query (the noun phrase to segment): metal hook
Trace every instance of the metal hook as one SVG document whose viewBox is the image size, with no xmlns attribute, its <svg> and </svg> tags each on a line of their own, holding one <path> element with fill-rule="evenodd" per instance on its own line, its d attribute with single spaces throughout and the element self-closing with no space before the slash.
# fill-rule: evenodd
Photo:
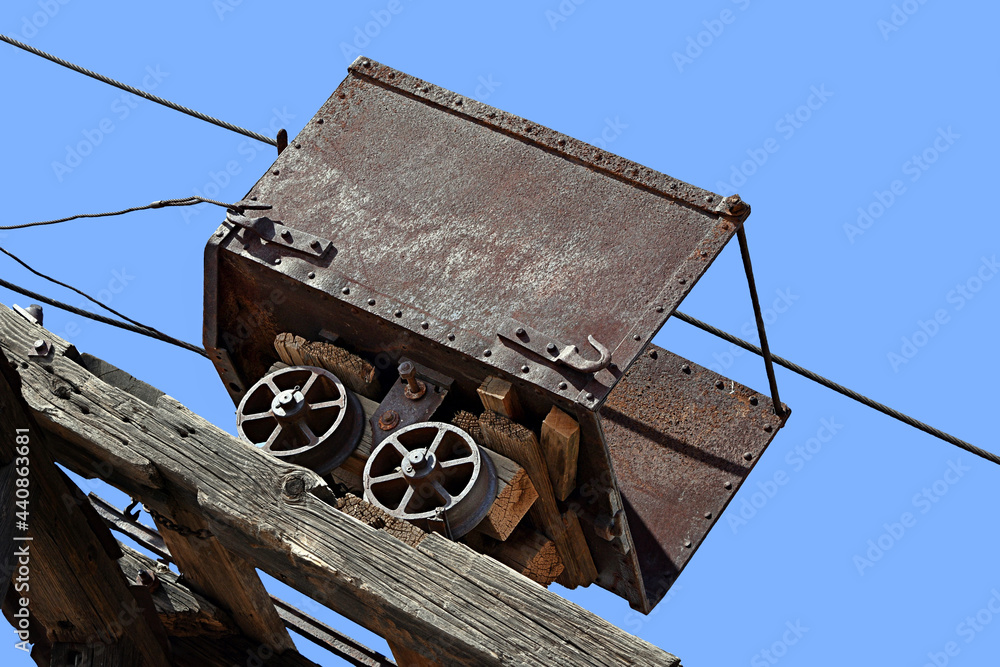
<svg viewBox="0 0 1000 667">
<path fill-rule="evenodd" d="M 594 373 L 608 367 L 611 361 L 611 352 L 605 346 L 600 343 L 592 336 L 588 336 L 588 340 L 591 346 L 600 353 L 600 358 L 595 361 L 588 360 L 581 356 L 577 347 L 572 344 L 564 348 L 555 360 L 575 370 L 585 373 Z"/>
<path fill-rule="evenodd" d="M 137 522 L 139 518 L 142 508 L 136 509 L 133 515 L 132 510 L 140 505 L 140 501 L 134 498 L 131 498 L 131 503 L 123 510 L 123 514 L 132 522 Z"/>
</svg>

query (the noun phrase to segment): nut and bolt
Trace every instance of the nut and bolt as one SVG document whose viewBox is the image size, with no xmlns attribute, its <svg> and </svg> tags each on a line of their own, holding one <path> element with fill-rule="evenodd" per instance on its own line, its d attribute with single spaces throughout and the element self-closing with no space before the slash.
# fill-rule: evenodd
<svg viewBox="0 0 1000 667">
<path fill-rule="evenodd" d="M 426 392 L 426 384 L 416 378 L 416 370 L 411 362 L 407 361 L 399 365 L 398 370 L 400 377 L 405 380 L 407 385 L 404 391 L 404 395 L 411 400 L 417 400 L 424 396 Z"/>
<path fill-rule="evenodd" d="M 389 409 L 381 414 L 378 421 L 379 428 L 384 431 L 389 431 L 395 428 L 400 422 L 400 415 L 394 410 Z"/>
<path fill-rule="evenodd" d="M 160 582 L 155 572 L 147 570 L 140 570 L 137 574 L 135 582 L 151 591 L 155 590 L 159 587 Z"/>
<path fill-rule="evenodd" d="M 546 346 L 546 350 L 551 354 L 556 355 L 558 351 L 558 346 L 554 343 L 550 343 Z"/>
<path fill-rule="evenodd" d="M 46 340 L 42 339 L 38 339 L 33 342 L 33 347 L 28 356 L 33 357 L 46 357 L 52 349 L 51 344 Z"/>
</svg>

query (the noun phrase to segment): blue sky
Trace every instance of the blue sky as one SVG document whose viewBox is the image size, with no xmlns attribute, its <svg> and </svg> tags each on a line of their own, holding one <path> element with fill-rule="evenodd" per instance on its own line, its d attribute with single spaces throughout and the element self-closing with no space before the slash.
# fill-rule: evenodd
<svg viewBox="0 0 1000 667">
<path fill-rule="evenodd" d="M 168 5 L 70 0 L 7 0 L 0 18 L 0 31 L 54 54 L 271 137 L 280 126 L 297 133 L 344 77 L 357 53 L 571 135 L 693 184 L 725 194 L 737 192 L 754 208 L 746 227 L 773 351 L 986 449 L 1000 450 L 990 415 L 995 414 L 1000 236 L 995 224 L 997 23 L 996 3 L 929 0 L 805 3 L 716 0 L 710 3 L 561 1 L 480 3 L 393 1 L 267 3 L 252 0 L 178 1 Z M 665 600 L 646 618 L 600 588 L 555 591 L 681 657 L 686 665 L 985 665 L 1000 649 L 1000 585 L 996 503 L 1000 469 L 780 369 L 779 386 L 792 416 Z M 198 193 L 236 202 L 273 161 L 275 149 L 132 96 L 1 44 L 4 220 L 16 223 L 115 209 Z M 174 336 L 201 343 L 203 247 L 223 213 L 206 205 L 6 233 L 0 243 L 31 264 Z M 78 346 L 154 384 L 226 430 L 234 431 L 233 408 L 212 366 L 194 354 L 47 308 L 45 325 Z M 751 339 L 753 316 L 735 242 L 692 291 L 680 310 Z M 673 319 L 655 338 L 658 344 L 760 390 L 767 389 L 761 360 Z M 80 298 L 40 281 L 7 260 L 0 276 L 76 305 Z M 4 664 L 31 664 L 8 631 L 0 651 Z M 302 640 L 301 649 L 323 665 L 337 663 Z M 0 289 L 0 303 L 26 305 L 26 298 Z M 378 638 L 350 628 L 361 641 L 387 652 Z"/>
</svg>

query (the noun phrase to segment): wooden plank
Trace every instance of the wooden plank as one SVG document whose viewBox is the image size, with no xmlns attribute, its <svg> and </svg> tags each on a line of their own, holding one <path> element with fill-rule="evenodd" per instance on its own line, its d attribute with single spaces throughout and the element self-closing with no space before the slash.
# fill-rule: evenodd
<svg viewBox="0 0 1000 667">
<path fill-rule="evenodd" d="M 507 541 L 499 543 L 489 554 L 515 571 L 544 586 L 548 586 L 558 578 L 564 570 L 564 565 L 554 542 L 546 536 L 528 527 L 521 526 Z"/>
<path fill-rule="evenodd" d="M 514 389 L 511 383 L 493 376 L 488 376 L 477 390 L 481 401 L 485 409 L 515 420 L 521 419 L 522 414 L 521 408 Z"/>
<path fill-rule="evenodd" d="M 295 649 L 293 642 L 271 601 L 253 565 L 237 555 L 230 552 L 212 535 L 202 538 L 195 535 L 183 535 L 175 530 L 160 517 L 153 515 L 160 533 L 174 561 L 194 589 L 229 611 L 242 633 L 252 640 L 269 645 L 275 654 Z M 209 524 L 198 514 L 179 505 L 169 509 L 171 523 L 197 531 L 210 531 Z"/>
<path fill-rule="evenodd" d="M 186 636 L 222 637 L 238 633 L 239 629 L 228 612 L 220 608 L 204 597 L 178 582 L 178 575 L 168 568 L 159 568 L 155 561 L 123 544 L 118 544 L 123 554 L 118 563 L 127 581 L 135 581 L 139 572 L 143 570 L 155 573 L 160 585 L 150 592 L 155 610 L 167 634 L 173 637 Z"/>
<path fill-rule="evenodd" d="M 440 663 L 435 662 L 404 646 L 393 641 L 387 641 L 397 665 L 400 667 L 440 667 Z"/>
<path fill-rule="evenodd" d="M 467 432 L 478 444 L 482 444 L 481 433 L 479 426 L 478 415 L 463 410 L 456 413 L 452 420 L 453 425 L 457 426 Z"/>
<path fill-rule="evenodd" d="M 7 464 L 0 467 L 0 601 L 5 598 L 13 575 L 17 568 L 17 559 L 15 552 L 17 545 L 14 536 L 16 506 L 15 487 L 15 460 L 11 459 Z"/>
<path fill-rule="evenodd" d="M 30 567 L 30 597 L 23 588 L 19 594 L 31 600 L 27 608 L 38 623 L 47 630 L 45 640 L 54 646 L 65 643 L 88 644 L 102 648 L 107 655 L 132 659 L 131 663 L 165 667 L 170 664 L 163 647 L 138 605 L 115 562 L 106 554 L 105 546 L 74 499 L 80 491 L 70 484 L 54 464 L 42 430 L 38 427 L 21 394 L 22 381 L 7 359 L 0 357 L 0 462 L 28 469 L 27 502 L 27 515 L 16 516 L 16 520 L 28 524 L 15 532 L 13 539 L 28 537 L 17 542 L 18 563 Z M 37 372 L 45 373 L 42 362 L 25 358 L 24 363 Z M 19 575 L 14 588 L 23 585 Z M 23 322 L 37 333 L 41 329 Z"/>
<path fill-rule="evenodd" d="M 141 655 L 134 647 L 117 645 L 113 646 L 91 643 L 72 643 L 60 642 L 52 645 L 50 667 L 132 667 L 143 664 Z"/>
<path fill-rule="evenodd" d="M 492 459 L 497 476 L 497 496 L 487 515 L 474 529 L 497 540 L 506 540 L 528 512 L 537 497 L 537 493 L 528 475 L 522 467 L 510 459 L 489 449 L 485 449 L 486 454 Z M 369 419 L 378 408 L 378 404 L 361 396 L 357 396 L 365 413 L 365 430 L 358 446 L 349 459 L 339 468 L 333 471 L 332 477 L 358 495 L 363 495 L 362 478 L 365 464 L 372 451 L 372 440 Z"/>
<path fill-rule="evenodd" d="M 260 666 L 273 667 L 322 667 L 295 651 L 288 651 L 277 655 L 268 644 L 261 644 L 240 635 L 227 637 L 224 642 L 211 637 L 196 636 L 186 637 L 177 637 L 172 640 L 173 656 L 176 665 L 206 667 Z"/>
<path fill-rule="evenodd" d="M 290 333 L 281 333 L 275 338 L 274 347 L 283 362 L 290 365 L 304 365 L 321 367 L 335 374 L 347 388 L 370 399 L 380 398 L 380 388 L 374 366 L 360 357 L 332 343 L 317 341 L 310 341 Z"/>
<path fill-rule="evenodd" d="M 241 441 L 180 406 L 148 406 L 98 380 L 65 356 L 66 342 L 51 337 L 57 348 L 48 372 L 31 364 L 21 369 L 25 382 L 23 393 L 40 425 L 68 434 L 67 441 L 81 454 L 99 461 L 108 456 L 109 440 L 125 439 L 136 454 L 154 460 L 174 496 L 196 508 L 210 521 L 213 533 L 227 547 L 298 590 L 382 636 L 394 636 L 405 647 L 444 664 L 457 665 L 678 665 L 678 658 L 629 634 L 515 573 L 501 563 L 436 534 L 429 534 L 415 549 L 336 510 L 332 491 L 317 474 L 277 460 Z M 0 307 L 0 346 L 13 361 L 27 363 L 26 350 L 40 332 L 6 309 Z M 129 478 L 117 469 L 124 491 L 144 500 L 157 491 L 144 486 L 144 477 Z M 57 393 L 54 388 L 72 384 L 81 392 Z M 433 642 L 421 643 L 407 638 L 433 637 Z"/>
<path fill-rule="evenodd" d="M 542 449 L 555 495 L 558 500 L 565 501 L 576 486 L 577 465 L 580 439 L 580 428 L 578 422 L 554 405 L 541 426 L 540 436 Z"/>
<path fill-rule="evenodd" d="M 554 495 L 547 468 L 537 439 L 531 431 L 504 416 L 488 410 L 480 418 L 480 428 L 487 446 L 507 456 L 524 467 L 535 486 L 539 497 L 530 510 L 530 515 L 536 526 L 554 541 L 565 567 L 564 576 L 569 587 L 588 586 L 597 579 L 597 570 L 578 521 L 566 523 L 560 511 Z"/>
</svg>

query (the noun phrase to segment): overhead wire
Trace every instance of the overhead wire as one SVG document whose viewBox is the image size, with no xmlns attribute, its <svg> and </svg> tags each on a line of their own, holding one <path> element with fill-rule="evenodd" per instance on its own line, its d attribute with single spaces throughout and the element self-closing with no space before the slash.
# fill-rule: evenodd
<svg viewBox="0 0 1000 667">
<path fill-rule="evenodd" d="M 23 295 L 29 298 L 65 311 L 99 322 L 168 343 L 196 353 L 208 359 L 208 353 L 202 348 L 187 342 L 174 338 L 155 329 L 144 325 L 138 326 L 129 323 L 123 322 L 81 309 L 37 293 L 0 278 L 0 286 Z"/>
<path fill-rule="evenodd" d="M 1000 465 L 1000 456 L 989 452 L 876 401 L 779 356 L 772 355 L 773 362 L 825 387 L 906 424 L 960 448 L 979 457 Z M 763 357 L 761 348 L 693 317 L 676 310 L 673 315 L 682 321 Z"/>
<path fill-rule="evenodd" d="M 116 216 L 139 211 L 166 207 L 195 205 L 201 203 L 208 203 L 223 207 L 229 210 L 240 212 L 248 209 L 261 210 L 271 209 L 270 205 L 244 201 L 231 204 L 197 196 L 183 198 L 159 200 L 146 205 L 133 207 L 116 211 L 88 214 L 80 214 L 63 218 L 45 221 L 0 226 L 0 230 L 15 230 L 57 224 L 83 218 L 94 218 Z"/>
<path fill-rule="evenodd" d="M 0 40 L 11 45 L 94 79 L 188 115 L 273 146 L 278 146 L 278 141 L 264 135 L 235 125 L 170 101 L 138 88 L 118 81 L 75 64 L 26 44 L 6 35 L 0 34 Z"/>
</svg>

